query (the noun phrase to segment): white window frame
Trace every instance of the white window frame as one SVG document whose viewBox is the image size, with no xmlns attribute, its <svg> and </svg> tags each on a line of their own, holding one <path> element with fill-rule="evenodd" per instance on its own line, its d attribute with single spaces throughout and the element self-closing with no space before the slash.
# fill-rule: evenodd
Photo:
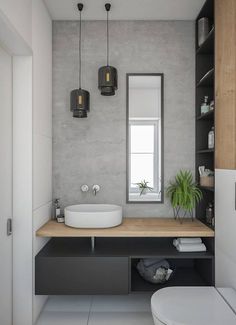
<svg viewBox="0 0 236 325">
<path fill-rule="evenodd" d="M 160 148 L 157 148 L 160 146 L 161 122 L 160 118 L 156 119 L 143 119 L 135 118 L 133 119 L 129 119 L 129 135 L 130 133 L 129 140 L 129 193 L 139 193 L 139 190 L 137 186 L 137 188 L 131 187 L 131 133 L 131 126 L 136 125 L 154 125 L 154 142 L 153 163 L 153 168 L 154 166 L 153 175 L 153 180 L 154 184 L 152 194 L 160 193 L 161 189 L 161 182 L 160 177 L 161 165 L 160 152 Z M 138 153 L 141 154 L 143 153 Z"/>
</svg>

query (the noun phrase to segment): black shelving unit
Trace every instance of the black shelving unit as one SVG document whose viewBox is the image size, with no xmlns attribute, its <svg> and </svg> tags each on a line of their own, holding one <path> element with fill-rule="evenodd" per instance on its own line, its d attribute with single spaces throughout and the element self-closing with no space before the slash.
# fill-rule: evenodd
<svg viewBox="0 0 236 325">
<path fill-rule="evenodd" d="M 201 46 L 197 48 L 197 54 L 212 54 L 214 50 L 214 38 L 215 30 L 213 26 L 211 30 L 208 35 L 208 36 L 205 41 Z"/>
<path fill-rule="evenodd" d="M 214 153 L 214 149 L 204 149 L 202 150 L 198 150 L 197 153 L 200 154 L 205 154 L 209 153 L 210 154 Z"/>
<path fill-rule="evenodd" d="M 163 287 L 170 286 L 214 286 L 214 238 L 202 238 L 207 248 L 207 252 L 198 252 L 180 253 L 172 245 L 173 238 L 96 238 L 95 248 L 91 249 L 91 238 L 53 238 L 47 243 L 37 255 L 35 259 L 35 295 L 60 295 L 83 294 L 123 294 L 145 292 L 153 292 Z M 155 284 L 151 284 L 143 279 L 139 274 L 136 266 L 141 258 L 146 258 L 167 259 L 171 267 L 174 271 L 172 278 L 166 283 L 162 285 Z"/>
<path fill-rule="evenodd" d="M 197 87 L 210 87 L 210 88 L 214 86 L 214 68 L 213 68 L 208 71 L 207 72 L 199 81 L 197 84 Z"/>
<path fill-rule="evenodd" d="M 213 110 L 201 115 L 201 105 L 204 100 L 204 96 L 208 96 L 209 100 L 214 100 L 214 81 L 215 77 L 214 68 L 214 41 L 215 37 L 214 18 L 214 0 L 206 0 L 196 20 L 196 146 L 195 158 L 196 166 L 196 182 L 200 185 L 200 179 L 198 169 L 199 166 L 204 166 L 209 169 L 214 170 L 215 164 L 215 149 L 208 149 L 208 134 L 214 124 L 215 116 L 215 111 Z M 208 204 L 214 202 L 214 187 L 204 187 L 200 186 L 203 194 L 203 199 L 196 208 L 196 217 L 205 223 L 206 223 L 205 215 Z M 212 27 L 204 43 L 199 48 L 198 43 L 198 20 L 203 17 L 207 17 L 211 23 Z"/>
<path fill-rule="evenodd" d="M 214 187 L 200 186 L 199 186 L 202 191 L 205 191 L 203 190 L 208 191 L 214 192 L 215 191 Z"/>
<path fill-rule="evenodd" d="M 214 110 L 210 110 L 210 111 L 204 114 L 202 114 L 196 117 L 198 118 L 195 119 L 200 120 L 214 120 Z"/>
</svg>

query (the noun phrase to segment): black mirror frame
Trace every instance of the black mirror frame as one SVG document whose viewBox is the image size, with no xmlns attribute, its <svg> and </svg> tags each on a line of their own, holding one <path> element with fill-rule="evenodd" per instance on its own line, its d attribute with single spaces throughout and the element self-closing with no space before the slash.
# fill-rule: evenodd
<svg viewBox="0 0 236 325">
<path fill-rule="evenodd" d="M 164 73 L 126 73 L 126 203 L 131 204 L 163 204 L 164 202 Z M 131 76 L 157 76 L 161 77 L 161 200 L 159 201 L 130 201 L 129 198 L 129 135 L 129 81 L 129 77 Z"/>
</svg>

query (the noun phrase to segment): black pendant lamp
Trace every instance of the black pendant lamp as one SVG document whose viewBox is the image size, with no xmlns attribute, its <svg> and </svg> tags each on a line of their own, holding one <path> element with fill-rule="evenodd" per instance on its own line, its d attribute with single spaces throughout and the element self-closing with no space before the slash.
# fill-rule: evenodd
<svg viewBox="0 0 236 325">
<path fill-rule="evenodd" d="M 111 6 L 111 4 L 106 2 L 105 7 L 105 8 L 107 12 L 107 65 L 100 68 L 99 67 L 98 76 L 98 87 L 101 91 L 101 95 L 107 96 L 111 96 L 115 95 L 115 90 L 117 90 L 117 80 L 118 78 L 117 74 L 117 70 L 116 68 L 109 65 L 109 21 L 108 17 Z"/>
<path fill-rule="evenodd" d="M 75 89 L 71 91 L 70 100 L 70 109 L 73 113 L 73 117 L 78 118 L 85 118 L 87 117 L 87 113 L 89 110 L 90 95 L 88 91 L 81 88 L 81 13 L 83 9 L 83 5 L 82 3 L 78 3 L 78 9 L 80 13 L 80 21 L 79 28 L 80 26 L 79 33 L 79 89 Z"/>
</svg>

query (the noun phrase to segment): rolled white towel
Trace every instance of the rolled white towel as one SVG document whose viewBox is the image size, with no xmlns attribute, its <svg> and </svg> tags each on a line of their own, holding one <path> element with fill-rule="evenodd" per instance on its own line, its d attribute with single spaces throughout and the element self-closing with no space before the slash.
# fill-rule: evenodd
<svg viewBox="0 0 236 325">
<path fill-rule="evenodd" d="M 175 247 L 179 244 L 200 244 L 202 243 L 202 239 L 200 238 L 177 238 L 173 240 L 173 244 Z"/>
<path fill-rule="evenodd" d="M 202 252 L 206 251 L 206 247 L 205 244 L 201 243 L 199 244 L 178 244 L 176 247 L 176 249 L 180 252 Z"/>
<path fill-rule="evenodd" d="M 178 242 L 181 244 L 197 244 L 202 243 L 202 239 L 200 238 L 178 238 Z"/>
</svg>

